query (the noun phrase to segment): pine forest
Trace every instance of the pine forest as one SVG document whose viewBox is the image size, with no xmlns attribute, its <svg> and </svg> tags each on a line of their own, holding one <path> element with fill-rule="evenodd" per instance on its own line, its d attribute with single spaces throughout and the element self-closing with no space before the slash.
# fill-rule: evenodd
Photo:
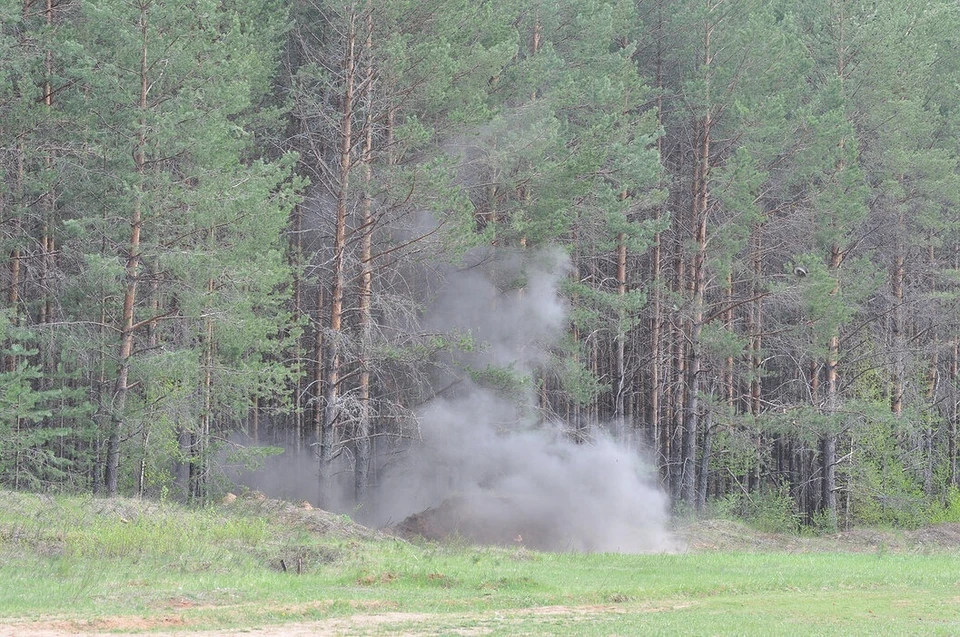
<svg viewBox="0 0 960 637">
<path fill-rule="evenodd" d="M 212 501 L 249 470 L 263 477 L 264 491 L 370 519 L 403 516 L 389 507 L 407 490 L 433 485 L 422 507 L 468 489 L 458 477 L 467 470 L 499 497 L 522 487 L 502 478 L 516 466 L 541 462 L 528 446 L 539 440 L 550 459 L 580 457 L 562 480 L 544 469 L 535 478 L 567 492 L 606 493 L 635 478 L 611 469 L 626 448 L 672 512 L 783 516 L 792 525 L 834 529 L 860 524 L 914 526 L 960 514 L 960 4 L 944 0 L 1 0 L 0 22 L 0 485 L 9 489 Z"/>
</svg>

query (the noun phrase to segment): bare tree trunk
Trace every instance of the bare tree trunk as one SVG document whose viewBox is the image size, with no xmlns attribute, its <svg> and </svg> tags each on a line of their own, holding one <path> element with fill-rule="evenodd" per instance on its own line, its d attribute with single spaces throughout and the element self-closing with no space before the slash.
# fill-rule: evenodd
<svg viewBox="0 0 960 637">
<path fill-rule="evenodd" d="M 735 373 L 734 360 L 733 356 L 728 356 L 725 361 L 724 376 L 724 396 L 728 407 L 731 411 L 734 410 L 736 393 L 735 384 Z M 733 323 L 734 319 L 733 300 L 734 293 L 733 288 L 732 268 L 727 274 L 725 293 L 724 291 L 726 307 L 723 313 L 723 319 L 726 329 L 732 331 L 734 328 Z"/>
<path fill-rule="evenodd" d="M 836 466 L 837 432 L 831 429 L 823 434 L 821 441 L 822 463 L 822 510 L 825 514 L 829 528 L 837 528 L 838 520 L 837 501 Z M 829 341 L 828 352 L 826 363 L 826 410 L 828 414 L 834 414 L 839 406 L 838 383 L 839 333 L 834 332 Z M 831 250 L 830 271 L 838 278 L 833 294 L 839 294 L 840 288 L 839 269 L 845 254 L 839 246 L 834 245 Z"/>
<path fill-rule="evenodd" d="M 668 446 L 665 457 L 668 467 L 667 477 L 669 489 L 674 498 L 678 498 L 680 494 L 681 474 L 683 466 L 682 447 L 684 409 L 685 404 L 686 356 L 687 343 L 685 337 L 685 317 L 674 307 L 671 325 L 671 372 L 668 387 L 669 394 L 666 401 L 667 408 Z M 686 262 L 683 243 L 683 225 L 680 215 L 676 215 L 674 226 L 674 295 L 681 296 L 686 293 Z"/>
<path fill-rule="evenodd" d="M 647 419 L 652 433 L 652 444 L 657 453 L 660 475 L 664 476 L 666 465 L 664 461 L 667 451 L 668 440 L 667 431 L 661 420 L 661 405 L 663 393 L 662 383 L 667 376 L 661 373 L 663 312 L 662 301 L 662 251 L 661 247 L 662 233 L 658 231 L 654 236 L 651 257 L 650 285 L 652 289 L 652 318 L 650 322 L 650 364 L 649 373 L 650 383 Z M 655 80 L 657 89 L 656 98 L 656 114 L 658 127 L 664 127 L 663 102 L 663 47 L 664 13 L 662 3 L 657 2 L 656 25 Z M 662 163 L 664 155 L 664 136 L 660 134 L 657 138 L 657 150 Z M 664 207 L 657 207 L 657 220 L 663 219 Z M 661 179 L 660 188 L 664 186 Z"/>
<path fill-rule="evenodd" d="M 939 384 L 940 380 L 940 339 L 938 327 L 935 318 L 930 318 L 930 325 L 932 353 L 928 371 L 928 379 L 926 396 L 928 408 L 931 412 L 937 410 Z M 924 481 L 924 492 L 929 496 L 934 496 L 934 451 L 935 433 L 931 423 L 931 419 L 927 419 L 927 425 L 924 432 L 925 462 L 923 477 Z M 928 288 L 932 294 L 937 294 L 937 277 L 931 273 L 936 272 L 936 258 L 935 258 L 933 237 L 930 235 L 928 254 L 927 254 L 929 277 Z M 913 321 L 915 325 L 920 322 L 920 318 L 915 316 Z"/>
<path fill-rule="evenodd" d="M 352 165 L 351 153 L 353 142 L 352 127 L 354 111 L 356 28 L 357 15 L 351 12 L 347 17 L 346 49 L 343 64 L 345 86 L 343 95 L 340 139 L 339 184 L 336 209 L 336 226 L 333 249 L 334 256 L 331 278 L 330 321 L 325 360 L 327 368 L 324 391 L 324 411 L 321 431 L 319 460 L 320 472 L 321 506 L 328 502 L 331 495 L 332 462 L 336 452 L 336 426 L 340 416 L 339 399 L 339 388 L 341 368 L 341 349 L 339 341 L 342 328 L 343 300 L 345 281 L 346 224 L 348 211 L 349 182 Z"/>
<path fill-rule="evenodd" d="M 303 255 L 303 206 L 301 202 L 294 206 L 292 213 L 289 263 L 292 271 L 292 320 L 294 324 L 299 324 L 304 314 Z M 295 361 L 295 378 L 293 389 L 294 394 L 292 398 L 294 435 L 298 442 L 298 448 L 302 448 L 306 434 L 304 417 L 305 411 L 304 399 L 307 393 L 304 384 L 304 378 L 306 374 L 304 367 L 305 334 L 297 337 L 294 346 L 293 356 Z"/>
<path fill-rule="evenodd" d="M 749 354 L 751 375 L 750 386 L 750 402 L 749 411 L 755 418 L 761 414 L 761 386 L 762 360 L 761 356 L 763 307 L 762 300 L 758 293 L 758 284 L 762 275 L 762 240 L 760 228 L 756 228 L 754 232 L 753 249 L 753 277 L 750 288 L 751 301 L 749 330 L 750 334 Z"/>
<path fill-rule="evenodd" d="M 324 382 L 325 358 L 326 351 L 323 324 L 323 309 L 325 305 L 325 285 L 323 281 L 318 281 L 316 293 L 316 315 L 313 321 L 314 331 L 313 354 L 314 364 L 311 382 L 313 397 L 312 421 L 314 440 L 318 446 L 322 438 L 323 422 L 323 413 L 322 402 Z"/>
<path fill-rule="evenodd" d="M 260 399 L 258 395 L 254 394 L 251 400 L 251 405 L 249 426 L 249 430 L 248 434 L 255 445 L 260 443 Z"/>
<path fill-rule="evenodd" d="M 949 484 L 960 488 L 960 475 L 958 475 L 958 453 L 957 449 L 958 423 L 960 419 L 960 395 L 958 395 L 958 375 L 960 375 L 960 338 L 955 329 L 951 341 L 951 354 L 949 370 L 950 380 L 950 394 L 948 434 L 948 444 Z M 954 269 L 960 268 L 960 244 L 953 244 L 953 265 Z"/>
<path fill-rule="evenodd" d="M 198 502 L 204 502 L 208 494 L 207 483 L 209 479 L 209 470 L 210 454 L 209 450 L 213 416 L 213 382 L 215 354 L 214 325 L 212 317 L 208 311 L 205 320 L 203 342 L 204 346 L 203 355 L 203 376 L 201 389 L 201 394 L 203 401 L 199 425 L 193 448 L 194 456 L 190 465 L 195 468 L 195 478 L 192 490 L 192 495 Z M 207 291 L 208 297 L 212 297 L 215 287 L 215 282 L 211 277 L 207 284 Z M 209 235 L 210 243 L 213 243 L 214 234 L 211 228 Z"/>
<path fill-rule="evenodd" d="M 356 437 L 355 480 L 355 497 L 358 505 L 365 503 L 368 496 L 371 443 L 370 401 L 371 397 L 369 352 L 371 347 L 372 262 L 372 237 L 374 222 L 372 207 L 372 196 L 373 106 L 373 95 L 374 73 L 372 55 L 373 22 L 372 1 L 368 0 L 366 7 L 366 23 L 367 31 L 366 46 L 365 85 L 364 89 L 366 108 L 364 123 L 364 138 L 361 160 L 364 169 L 362 203 L 359 308 L 359 321 L 361 344 L 361 366 L 359 380 L 360 411 Z"/>
<path fill-rule="evenodd" d="M 905 355 L 906 341 L 904 331 L 904 277 L 905 248 L 903 239 L 904 227 L 904 216 L 902 209 L 899 214 L 896 229 L 896 245 L 893 265 L 891 269 L 891 284 L 894 306 L 892 316 L 892 340 L 891 344 L 894 358 L 892 386 L 890 396 L 890 406 L 892 413 L 898 416 L 902 415 L 903 405 L 905 366 Z"/>
<path fill-rule="evenodd" d="M 680 494 L 680 499 L 689 505 L 696 505 L 696 459 L 700 412 L 699 398 L 702 362 L 702 346 L 701 337 L 705 314 L 706 269 L 707 239 L 706 233 L 709 192 L 708 184 L 710 161 L 712 126 L 712 114 L 709 109 L 696 121 L 694 126 L 695 142 L 692 187 L 691 217 L 696 247 L 692 267 L 692 312 L 688 336 L 689 350 L 684 417 L 684 432 Z M 711 41 L 714 26 L 709 15 L 704 26 L 702 70 L 704 81 L 703 103 L 709 105 L 711 101 L 711 87 L 713 54 Z M 711 0 L 707 7 L 709 14 L 716 8 Z"/>
<path fill-rule="evenodd" d="M 627 376 L 625 351 L 627 334 L 625 317 L 621 309 L 615 344 L 615 358 L 617 385 L 615 394 L 614 415 L 621 437 L 625 431 L 625 396 L 630 386 Z M 625 297 L 627 290 L 626 274 L 627 270 L 627 253 L 625 235 L 619 232 L 617 239 L 617 291 L 621 300 Z M 622 193 L 625 199 L 626 193 Z"/>
<path fill-rule="evenodd" d="M 693 183 L 693 217 L 697 250 L 694 256 L 692 272 L 692 313 L 688 337 L 689 349 L 686 389 L 683 448 L 680 499 L 691 505 L 695 504 L 697 441 L 700 415 L 699 410 L 700 377 L 702 365 L 702 346 L 701 337 L 705 314 L 706 264 L 706 230 L 708 201 L 707 180 L 709 161 L 711 118 L 707 113 L 698 125 L 699 148 Z"/>
<path fill-rule="evenodd" d="M 706 507 L 708 481 L 710 464 L 712 457 L 712 451 L 715 429 L 715 425 L 712 424 L 709 410 L 705 415 L 703 420 L 704 438 L 700 461 L 697 483 L 696 508 L 697 512 L 703 512 Z"/>
<path fill-rule="evenodd" d="M 949 408 L 948 443 L 949 483 L 960 488 L 960 483 L 958 473 L 957 450 L 958 420 L 960 413 L 957 391 L 958 371 L 960 371 L 960 338 L 955 334 L 952 340 L 950 365 L 949 372 L 951 381 L 950 386 L 951 395 Z"/>
<path fill-rule="evenodd" d="M 51 294 L 50 285 L 54 264 L 55 242 L 53 234 L 53 218 L 55 207 L 55 195 L 52 184 L 51 189 L 42 195 L 41 204 L 41 211 L 42 217 L 40 246 L 41 250 L 39 283 L 41 300 L 38 316 L 38 323 L 43 324 L 51 322 Z M 51 109 L 53 104 L 53 91 L 51 79 L 53 75 L 53 51 L 50 47 L 45 52 L 44 66 L 45 72 L 43 102 L 46 109 Z M 44 10 L 44 20 L 48 30 L 52 30 L 53 24 L 53 0 L 46 0 Z M 44 157 L 44 161 L 47 171 L 53 172 L 53 156 L 49 150 Z"/>
<path fill-rule="evenodd" d="M 663 316 L 661 284 L 661 233 L 657 233 L 654 239 L 654 244 L 651 256 L 651 284 L 653 288 L 652 309 L 652 316 L 650 324 L 650 362 L 649 373 L 650 383 L 647 418 L 651 431 L 652 445 L 657 454 L 661 477 L 665 466 L 664 460 L 667 444 L 666 430 L 661 420 L 661 402 L 663 394 L 662 382 L 666 375 L 662 373 L 662 334 Z"/>
</svg>

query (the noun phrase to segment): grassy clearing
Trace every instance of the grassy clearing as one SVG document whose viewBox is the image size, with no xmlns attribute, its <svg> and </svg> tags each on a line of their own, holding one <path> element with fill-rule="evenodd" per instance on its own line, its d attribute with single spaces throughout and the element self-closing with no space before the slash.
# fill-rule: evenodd
<svg viewBox="0 0 960 637">
<path fill-rule="evenodd" d="M 640 634 L 849 635 L 960 634 L 960 556 L 955 552 L 712 552 L 643 556 L 534 553 L 526 550 L 445 545 L 420 546 L 374 536 L 333 515 L 245 503 L 196 511 L 166 504 L 49 497 L 0 492 L 0 635 L 52 629 L 131 632 L 265 629 L 281 635 L 308 621 L 313 634 L 488 634 L 589 635 Z"/>
</svg>

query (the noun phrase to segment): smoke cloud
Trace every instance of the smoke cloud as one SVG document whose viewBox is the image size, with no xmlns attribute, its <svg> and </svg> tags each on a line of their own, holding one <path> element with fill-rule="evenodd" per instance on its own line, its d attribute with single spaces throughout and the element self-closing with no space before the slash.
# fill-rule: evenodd
<svg viewBox="0 0 960 637">
<path fill-rule="evenodd" d="M 352 466 L 343 453 L 333 474 L 338 486 L 327 508 L 348 513 L 370 526 L 391 527 L 436 538 L 458 536 L 471 541 L 561 551 L 633 552 L 670 551 L 678 548 L 668 531 L 668 500 L 658 487 L 655 472 L 639 453 L 596 424 L 575 443 L 562 423 L 542 422 L 531 383 L 525 385 L 527 391 L 502 392 L 471 381 L 470 369 L 507 368 L 516 376 L 530 375 L 537 366 L 549 365 L 549 352 L 569 327 L 568 313 L 557 287 L 569 272 L 568 257 L 560 250 L 511 254 L 489 250 L 472 254 L 464 267 L 441 270 L 428 282 L 435 294 L 419 325 L 428 332 L 470 334 L 476 344 L 473 350 L 449 354 L 437 366 L 431 382 L 440 395 L 417 410 L 418 435 L 399 450 L 393 445 L 380 445 L 371 500 L 358 508 L 352 497 Z M 274 496 L 315 501 L 319 486 L 313 446 L 268 458 L 260 471 L 245 473 L 238 481 Z"/>
<path fill-rule="evenodd" d="M 384 471 L 369 514 L 381 526 L 406 521 L 433 535 L 458 535 L 484 543 L 515 543 L 538 549 L 619 552 L 662 551 L 674 548 L 667 529 L 668 501 L 640 456 L 595 427 L 587 443 L 577 444 L 564 434 L 561 423 L 538 423 L 532 401 L 515 400 L 461 378 L 455 389 L 424 406 L 418 413 L 422 442 L 410 448 L 399 465 Z M 569 269 L 564 253 L 550 250 L 527 257 L 483 258 L 484 264 L 449 275 L 427 317 L 433 329 L 468 331 L 487 345 L 466 358 L 469 366 L 508 366 L 522 374 L 545 361 L 549 345 L 561 336 L 568 316 L 556 288 Z M 501 292 L 505 281 L 510 292 Z"/>
</svg>

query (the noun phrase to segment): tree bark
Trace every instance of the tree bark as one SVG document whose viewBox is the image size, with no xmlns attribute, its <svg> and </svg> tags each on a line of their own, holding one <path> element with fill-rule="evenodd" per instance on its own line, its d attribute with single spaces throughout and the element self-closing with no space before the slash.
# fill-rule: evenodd
<svg viewBox="0 0 960 637">
<path fill-rule="evenodd" d="M 343 65 L 344 88 L 341 116 L 338 177 L 339 183 L 336 206 L 336 225 L 333 248 L 333 263 L 331 275 L 331 289 L 329 335 L 325 359 L 326 367 L 324 394 L 324 409 L 319 453 L 321 506 L 328 502 L 331 495 L 332 464 L 336 451 L 336 426 L 340 416 L 339 389 L 341 366 L 341 354 L 340 337 L 342 327 L 345 274 L 346 226 L 350 188 L 350 175 L 352 171 L 352 152 L 353 140 L 352 127 L 354 114 L 356 25 L 357 15 L 351 12 L 347 17 L 347 27 Z"/>
<path fill-rule="evenodd" d="M 891 273 L 891 286 L 893 295 L 892 332 L 892 340 L 891 345 L 894 358 L 891 390 L 890 395 L 890 407 L 893 414 L 900 416 L 903 410 L 904 381 L 905 373 L 905 353 L 906 343 L 904 331 L 904 278 L 905 248 L 903 239 L 904 227 L 904 214 L 901 208 L 896 225 L 895 253 Z"/>
<path fill-rule="evenodd" d="M 622 436 L 626 430 L 625 415 L 625 400 L 630 384 L 627 377 L 626 362 L 626 342 L 627 338 L 626 323 L 626 317 L 621 309 L 615 343 L 615 358 L 617 385 L 614 400 L 614 417 L 619 432 Z M 617 291 L 622 303 L 627 291 L 627 255 L 626 242 L 624 233 L 619 233 L 617 239 Z"/>
<path fill-rule="evenodd" d="M 697 482 L 696 511 L 701 514 L 706 508 L 708 481 L 710 464 L 712 457 L 712 452 L 715 428 L 711 421 L 709 410 L 705 415 L 703 420 L 704 438 L 700 459 L 700 463 Z"/>
<path fill-rule="evenodd" d="M 702 345 L 701 338 L 705 315 L 706 261 L 706 230 L 708 201 L 707 182 L 710 142 L 711 118 L 707 113 L 698 125 L 699 141 L 699 153 L 693 183 L 693 216 L 697 251 L 694 255 L 692 267 L 692 313 L 688 337 L 689 351 L 687 371 L 681 482 L 680 489 L 680 499 L 691 505 L 695 504 L 697 442 L 700 414 L 700 391 L 702 363 Z"/>
<path fill-rule="evenodd" d="M 837 461 L 836 454 L 838 433 L 831 428 L 823 434 L 821 441 L 822 483 L 822 511 L 825 515 L 828 528 L 837 528 L 838 524 L 836 470 Z M 826 364 L 826 396 L 825 407 L 827 414 L 834 415 L 839 407 L 838 378 L 839 346 L 840 342 L 839 333 L 836 331 L 830 336 Z M 830 272 L 837 278 L 833 294 L 837 296 L 840 292 L 840 278 L 839 269 L 845 254 L 839 246 L 834 245 L 831 250 Z"/>
<path fill-rule="evenodd" d="M 948 450 L 949 484 L 960 488 L 960 483 L 958 474 L 957 449 L 958 421 L 960 417 L 960 400 L 958 400 L 957 390 L 958 372 L 960 372 L 960 338 L 955 334 L 952 340 L 950 366 L 949 371 L 951 392 L 948 419 Z"/>
<path fill-rule="evenodd" d="M 139 27 L 141 43 L 139 77 L 140 83 L 138 108 L 139 114 L 136 144 L 133 155 L 137 182 L 135 188 L 134 200 L 130 218 L 130 233 L 126 253 L 125 282 L 122 306 L 118 368 L 111 411 L 111 424 L 107 444 L 104 484 L 109 497 L 117 495 L 120 460 L 121 436 L 125 421 L 126 402 L 129 389 L 129 374 L 134 342 L 135 325 L 134 320 L 137 291 L 140 275 L 140 247 L 145 183 L 147 134 L 146 121 L 149 88 L 148 73 L 148 5 L 140 3 Z"/>
<path fill-rule="evenodd" d="M 694 507 L 696 501 L 696 463 L 700 413 L 699 397 L 703 359 L 701 338 L 705 317 L 706 266 L 707 244 L 707 213 L 709 206 L 709 189 L 708 185 L 713 121 L 710 109 L 713 53 L 711 40 L 714 26 L 708 15 L 703 31 L 703 57 L 701 65 L 704 81 L 703 103 L 707 105 L 707 110 L 694 123 L 694 137 L 695 141 L 691 201 L 691 213 L 696 249 L 692 262 L 691 315 L 688 337 L 689 356 L 687 373 L 680 497 L 682 501 Z M 708 14 L 716 8 L 713 2 L 708 2 Z"/>
<path fill-rule="evenodd" d="M 763 316 L 763 304 L 758 291 L 758 286 L 762 272 L 762 240 L 761 231 L 758 227 L 754 229 L 752 262 L 753 270 L 753 276 L 750 287 L 751 302 L 749 312 L 749 329 L 750 389 L 750 397 L 749 412 L 756 418 L 761 414 L 761 396 L 762 386 L 761 382 L 762 364 L 761 352 L 762 344 Z"/>
<path fill-rule="evenodd" d="M 374 71 L 372 58 L 373 38 L 373 21 L 372 2 L 368 0 L 366 6 L 366 19 L 367 35 L 365 47 L 366 56 L 364 86 L 366 110 L 364 118 L 364 138 L 361 159 L 363 167 L 363 189 L 361 205 L 361 248 L 360 263 L 359 322 L 361 345 L 361 354 L 359 384 L 360 411 L 356 435 L 355 484 L 355 498 L 358 505 L 364 504 L 368 497 L 371 456 L 371 405 L 370 368 L 372 319 L 371 310 L 373 274 L 372 265 L 372 237 L 374 225 L 372 202 L 373 106 Z"/>
</svg>

